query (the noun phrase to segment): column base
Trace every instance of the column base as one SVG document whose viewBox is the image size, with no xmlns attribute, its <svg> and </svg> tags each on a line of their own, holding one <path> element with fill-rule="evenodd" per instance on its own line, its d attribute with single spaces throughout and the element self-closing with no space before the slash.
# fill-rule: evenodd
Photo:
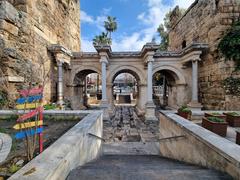
<svg viewBox="0 0 240 180">
<path fill-rule="evenodd" d="M 152 102 L 147 102 L 146 105 L 145 120 L 145 122 L 149 123 L 153 122 L 157 122 L 158 120 L 156 116 L 155 115 L 155 109 L 156 107 L 154 103 Z"/>
<path fill-rule="evenodd" d="M 109 106 L 108 101 L 104 100 L 102 100 L 100 106 L 100 107 L 103 111 L 103 120 L 105 121 L 109 121 L 110 120 L 109 111 L 108 112 Z"/>
<path fill-rule="evenodd" d="M 193 111 L 201 111 L 202 107 L 203 107 L 201 103 L 194 101 L 191 102 L 187 105 L 189 109 L 191 109 Z"/>
<path fill-rule="evenodd" d="M 59 100 L 58 102 L 57 100 L 57 104 L 60 109 L 63 110 L 65 109 L 64 102 L 63 100 Z"/>
</svg>

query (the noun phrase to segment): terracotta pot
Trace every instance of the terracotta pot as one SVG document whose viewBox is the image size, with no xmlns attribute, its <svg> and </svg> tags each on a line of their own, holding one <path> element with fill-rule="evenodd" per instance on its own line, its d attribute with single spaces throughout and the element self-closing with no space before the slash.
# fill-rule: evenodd
<svg viewBox="0 0 240 180">
<path fill-rule="evenodd" d="M 187 112 L 178 111 L 178 113 L 177 114 L 182 117 L 186 119 L 189 119 L 190 121 L 191 117 L 191 113 Z"/>
<path fill-rule="evenodd" d="M 226 120 L 230 126 L 235 127 L 240 127 L 240 116 L 234 116 L 230 114 L 226 113 L 223 113 L 226 115 Z"/>
<path fill-rule="evenodd" d="M 227 128 L 228 124 L 227 122 L 223 122 L 219 123 L 220 122 L 214 122 L 210 121 L 206 118 L 204 117 L 202 120 L 202 127 L 204 127 L 204 128 L 209 130 L 221 136 L 225 137 L 227 133 Z"/>
<path fill-rule="evenodd" d="M 236 142 L 239 146 L 240 144 L 240 131 L 236 131 L 237 135 L 236 136 Z"/>
<path fill-rule="evenodd" d="M 220 118 L 226 121 L 226 115 L 222 114 L 218 115 L 214 115 L 210 113 L 205 113 L 205 117 L 215 117 Z"/>
</svg>

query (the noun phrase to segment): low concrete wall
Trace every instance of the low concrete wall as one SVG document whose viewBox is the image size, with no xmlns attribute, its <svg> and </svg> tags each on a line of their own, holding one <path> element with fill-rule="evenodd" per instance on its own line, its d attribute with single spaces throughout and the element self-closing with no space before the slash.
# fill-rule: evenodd
<svg viewBox="0 0 240 180">
<path fill-rule="evenodd" d="M 15 174 L 8 179 L 11 180 L 22 180 L 26 179 L 27 180 L 31 179 L 38 180 L 64 180 L 67 176 L 71 170 L 92 160 L 96 159 L 101 153 L 101 140 L 93 136 L 87 135 L 90 133 L 102 137 L 103 124 L 102 121 L 102 113 L 96 112 L 88 115 L 81 121 L 61 137 L 41 154 L 35 158 Z"/>
<path fill-rule="evenodd" d="M 240 179 L 240 146 L 237 145 L 191 122 L 171 112 L 166 112 L 162 111 L 160 114 L 160 138 L 164 138 L 176 136 L 185 136 L 171 139 L 166 139 L 160 142 L 160 151 L 162 156 L 186 162 L 198 165 L 216 169 L 227 173 L 237 179 Z"/>
</svg>

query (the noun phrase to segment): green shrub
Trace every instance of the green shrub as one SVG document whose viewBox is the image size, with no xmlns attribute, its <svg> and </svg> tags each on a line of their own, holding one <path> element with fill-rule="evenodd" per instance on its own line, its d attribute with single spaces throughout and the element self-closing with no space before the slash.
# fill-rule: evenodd
<svg viewBox="0 0 240 180">
<path fill-rule="evenodd" d="M 8 102 L 7 93 L 4 91 L 0 90 L 0 108 L 5 108 L 3 107 L 7 106 Z"/>
<path fill-rule="evenodd" d="M 236 112 L 228 112 L 227 114 L 231 115 L 232 116 L 240 116 L 240 114 Z"/>
<path fill-rule="evenodd" d="M 226 94 L 228 94 L 236 96 L 240 96 L 240 78 L 234 77 L 229 77 L 225 79 L 225 81 L 224 79 L 222 83 L 224 88 L 226 92 Z"/>
<path fill-rule="evenodd" d="M 44 106 L 44 110 L 52 110 L 57 108 L 58 107 L 54 104 L 47 104 L 45 105 Z"/>
<path fill-rule="evenodd" d="M 209 117 L 207 118 L 209 121 L 222 123 L 225 122 L 223 119 L 216 117 Z"/>
<path fill-rule="evenodd" d="M 9 171 L 11 174 L 12 174 L 18 171 L 21 167 L 18 166 L 14 164 L 10 166 Z"/>
<path fill-rule="evenodd" d="M 216 112 L 212 112 L 214 113 L 209 113 L 214 116 L 219 116 L 223 114 Z"/>
<path fill-rule="evenodd" d="M 236 70 L 240 70 L 240 50 L 239 52 L 240 46 L 240 21 L 239 21 L 235 23 L 223 38 L 220 42 L 218 46 L 218 48 L 224 56 L 225 56 L 226 60 L 232 60 L 236 62 Z"/>
<path fill-rule="evenodd" d="M 191 110 L 185 105 L 181 106 L 178 110 L 178 112 L 191 113 Z"/>
</svg>

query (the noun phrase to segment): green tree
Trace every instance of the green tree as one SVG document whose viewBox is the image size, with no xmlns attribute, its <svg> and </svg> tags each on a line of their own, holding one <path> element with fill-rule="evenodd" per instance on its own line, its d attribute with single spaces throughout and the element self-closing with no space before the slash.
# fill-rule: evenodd
<svg viewBox="0 0 240 180">
<path fill-rule="evenodd" d="M 157 32 L 158 32 L 160 37 L 161 37 L 160 47 L 159 49 L 163 51 L 167 50 L 169 43 L 169 32 L 171 28 L 171 25 L 170 18 L 173 13 L 177 14 L 175 15 L 180 18 L 185 12 L 185 9 L 181 9 L 177 6 L 173 11 L 171 10 L 165 15 L 164 19 L 164 23 L 159 25 L 158 30 L 157 28 Z"/>
<path fill-rule="evenodd" d="M 112 39 L 108 38 L 107 33 L 103 32 L 102 33 L 102 34 L 95 36 L 95 38 L 93 40 L 93 44 L 94 46 L 99 45 L 110 45 L 111 44 L 111 40 Z"/>
<path fill-rule="evenodd" d="M 104 26 L 107 32 L 107 35 L 108 33 L 110 40 L 111 38 L 111 33 L 116 31 L 117 30 L 117 26 L 116 17 L 108 16 L 106 21 L 104 21 Z"/>
</svg>

